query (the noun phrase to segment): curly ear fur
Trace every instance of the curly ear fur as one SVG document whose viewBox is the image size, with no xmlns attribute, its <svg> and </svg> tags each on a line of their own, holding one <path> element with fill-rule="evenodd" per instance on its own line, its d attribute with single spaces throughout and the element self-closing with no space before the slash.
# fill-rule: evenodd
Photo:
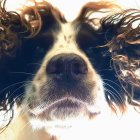
<svg viewBox="0 0 140 140">
<path fill-rule="evenodd" d="M 85 22 L 91 25 L 94 29 L 97 28 L 97 29 L 101 26 L 100 22 L 101 18 L 110 14 L 111 13 L 116 13 L 114 12 L 122 10 L 121 7 L 113 3 L 105 1 L 101 1 L 103 2 L 90 2 L 85 5 L 84 6 L 80 12 L 79 16 L 77 17 L 75 21 L 84 22 Z M 95 14 L 101 14 L 101 16 L 95 17 Z"/>
<path fill-rule="evenodd" d="M 81 11 L 80 14 L 76 20 L 77 21 L 83 22 L 89 24 L 96 31 L 103 40 L 102 45 L 97 47 L 107 47 L 110 54 L 112 58 L 112 68 L 116 71 L 116 75 L 118 78 L 126 95 L 128 98 L 128 102 L 131 104 L 140 106 L 139 100 L 140 102 L 140 92 L 139 94 L 140 88 L 140 10 L 135 9 L 131 9 L 123 10 L 122 12 L 118 12 L 108 16 L 104 17 L 96 22 L 96 18 L 92 17 L 91 19 L 90 16 L 96 12 L 102 12 L 102 8 L 103 9 L 107 12 L 109 11 L 107 10 L 114 8 L 119 10 L 122 9 L 118 6 L 111 3 L 104 3 L 106 2 L 100 3 L 92 2 L 87 4 L 86 4 Z M 96 28 L 97 23 L 99 28 L 96 29 Z"/>
<path fill-rule="evenodd" d="M 8 62 L 16 58 L 20 53 L 23 41 L 23 40 L 27 40 L 34 37 L 39 34 L 39 32 L 42 30 L 48 31 L 51 25 L 52 26 L 54 25 L 52 24 L 57 24 L 57 26 L 59 26 L 59 22 L 65 22 L 65 19 L 61 13 L 55 8 L 50 4 L 46 2 L 41 2 L 37 3 L 36 2 L 34 6 L 25 6 L 21 9 L 18 10 L 20 10 L 20 14 L 19 14 L 15 12 L 8 12 L 5 8 L 6 0 L 2 0 L 0 3 L 0 67 L 0 71 L 2 70 L 4 65 L 7 65 L 7 61 Z"/>
<path fill-rule="evenodd" d="M 140 88 L 140 11 L 135 9 L 130 9 L 105 18 L 101 20 L 102 29 L 106 32 L 106 37 L 110 36 L 109 37 L 108 43 L 105 45 L 109 50 L 112 55 L 113 65 L 114 68 L 116 72 L 118 78 L 128 98 L 128 102 L 131 104 L 140 106 L 139 100 L 140 102 L 140 92 L 139 94 Z"/>
<path fill-rule="evenodd" d="M 26 28 L 26 35 L 28 32 L 29 36 L 25 35 L 29 38 L 31 38 L 35 36 L 40 32 L 41 28 L 45 28 L 44 27 L 43 23 L 47 23 L 48 21 L 51 22 L 56 23 L 60 22 L 64 23 L 65 21 L 65 19 L 63 15 L 55 8 L 49 3 L 45 1 L 36 3 L 35 4 L 34 6 L 28 6 L 30 7 L 26 6 L 21 9 L 21 11 L 20 16 L 23 24 Z"/>
<path fill-rule="evenodd" d="M 16 51 L 19 47 L 21 45 L 19 45 L 20 43 L 19 38 L 17 33 L 19 32 L 18 30 L 22 24 L 21 23 L 20 17 L 17 13 L 13 12 L 7 12 L 4 7 L 5 7 L 5 3 L 2 4 L 2 1 L 0 4 L 0 60 L 6 56 L 12 57 L 15 56 Z"/>
<path fill-rule="evenodd" d="M 15 12 L 10 12 L 6 11 L 5 6 L 6 1 L 4 0 L 5 1 L 1 0 L 3 1 L 0 4 L 0 55 L 1 53 L 0 58 L 5 58 L 5 56 L 12 56 L 12 57 L 16 55 L 17 49 L 21 46 L 20 44 L 21 39 L 26 37 L 27 38 L 31 38 L 37 35 L 40 31 L 42 27 L 42 21 L 45 22 L 45 19 L 47 23 L 47 16 L 51 16 L 52 18 L 58 22 L 65 22 L 65 19 L 61 13 L 55 8 L 50 4 L 46 2 L 35 3 L 35 5 L 33 6 L 26 6 L 21 9 L 21 13 L 19 14 Z"/>
</svg>

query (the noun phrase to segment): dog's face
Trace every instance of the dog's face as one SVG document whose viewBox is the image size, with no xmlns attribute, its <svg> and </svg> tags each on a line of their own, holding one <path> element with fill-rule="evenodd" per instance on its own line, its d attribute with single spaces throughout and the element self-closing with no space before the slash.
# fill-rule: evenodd
<svg viewBox="0 0 140 140">
<path fill-rule="evenodd" d="M 124 97 L 120 94 L 119 96 L 120 87 L 118 87 L 116 83 L 118 82 L 115 76 L 115 72 L 111 68 L 110 64 L 111 60 L 111 56 L 107 54 L 106 49 L 98 47 L 104 43 L 102 36 L 90 24 L 82 22 L 75 21 L 70 23 L 64 22 L 57 20 L 55 16 L 51 15 L 52 16 L 46 16 L 46 22 L 43 23 L 41 32 L 34 38 L 29 42 L 25 43 L 26 48 L 33 48 L 33 51 L 27 51 L 32 53 L 28 59 L 32 60 L 34 61 L 30 63 L 37 63 L 38 67 L 30 83 L 26 87 L 25 104 L 29 113 L 30 122 L 31 122 L 34 128 L 57 129 L 63 129 L 70 128 L 76 125 L 78 121 L 89 120 L 93 120 L 106 113 L 106 110 L 109 108 L 106 97 L 109 92 L 111 94 L 111 98 L 115 100 L 118 105 L 123 104 Z M 111 78 L 109 74 L 112 74 Z"/>
<path fill-rule="evenodd" d="M 132 49 L 131 44 L 136 42 L 135 38 L 131 38 L 131 34 L 137 36 L 138 27 L 134 30 L 126 32 L 127 29 L 126 22 L 128 22 L 129 26 L 133 23 L 132 12 L 128 13 L 125 11 L 120 14 L 111 16 L 98 21 L 99 28 L 96 28 L 96 19 L 87 17 L 95 11 L 106 8 L 110 8 L 113 6 L 108 4 L 94 3 L 87 4 L 81 11 L 81 14 L 73 22 L 67 22 L 60 12 L 47 3 L 39 3 L 37 9 L 30 7 L 21 14 L 21 20 L 14 13 L 9 28 L 7 28 L 8 24 L 2 23 L 2 29 L 10 34 L 4 34 L 6 32 L 1 32 L 5 35 L 1 40 L 3 47 L 8 55 L 6 48 L 10 44 L 14 51 L 15 47 L 16 49 L 15 57 L 10 60 L 0 61 L 6 64 L 6 68 L 0 69 L 2 78 L 5 78 L 5 83 L 0 79 L 3 83 L 3 87 L 7 86 L 6 90 L 12 87 L 10 98 L 13 94 L 17 98 L 24 94 L 25 94 L 19 104 L 22 104 L 29 117 L 29 120 L 35 129 L 40 129 L 44 128 L 52 134 L 56 135 L 59 130 L 66 130 L 72 128 L 77 128 L 77 123 L 79 127 L 84 127 L 84 122 L 99 121 L 107 115 L 113 112 L 118 113 L 117 111 L 125 111 L 126 95 L 127 92 L 121 84 L 121 79 L 126 84 L 124 79 L 122 79 L 123 70 L 128 68 L 126 56 L 134 58 L 133 51 L 136 55 L 135 59 L 139 59 L 139 49 L 136 43 Z M 12 33 L 14 34 L 13 38 L 16 38 L 17 42 L 7 43 L 3 43 L 6 36 L 10 41 L 13 40 L 8 38 Z M 8 72 L 18 71 L 13 75 Z M 135 19 L 139 18 L 139 14 L 136 16 L 134 11 Z M 18 73 L 22 75 L 19 78 Z M 23 38 L 24 35 L 29 37 Z M 4 72 L 7 67 L 8 71 Z M 132 94 L 127 97 L 132 97 Z M 127 74 L 126 78 L 127 80 L 128 72 Z"/>
<path fill-rule="evenodd" d="M 66 23 L 64 24 L 60 24 L 60 28 L 57 32 L 52 30 L 52 35 L 55 39 L 49 50 L 44 53 L 42 61 L 39 68 L 36 73 L 31 83 L 26 90 L 26 98 L 30 112 L 32 116 L 31 118 L 36 119 L 36 118 L 41 121 L 56 121 L 56 127 L 62 127 L 58 120 L 62 121 L 66 121 L 70 119 L 73 119 L 81 117 L 89 118 L 93 119 L 97 115 L 101 113 L 100 107 L 98 107 L 102 105 L 101 101 L 105 103 L 103 84 L 101 77 L 88 57 L 82 49 L 81 44 L 81 39 L 84 39 L 85 47 L 89 47 L 93 47 L 93 52 L 95 48 L 96 39 L 91 46 L 91 41 L 94 41 L 94 36 L 90 36 L 90 32 L 86 31 L 82 33 L 77 27 L 70 23 Z M 50 46 L 45 46 L 45 37 L 47 40 L 47 33 L 43 33 L 44 44 L 41 44 L 44 46 L 40 46 L 39 45 L 40 49 L 45 47 L 47 48 Z M 94 54 L 97 56 L 93 56 L 94 61 L 100 61 L 98 54 Z M 86 39 L 89 40 L 90 42 L 87 42 Z"/>
</svg>

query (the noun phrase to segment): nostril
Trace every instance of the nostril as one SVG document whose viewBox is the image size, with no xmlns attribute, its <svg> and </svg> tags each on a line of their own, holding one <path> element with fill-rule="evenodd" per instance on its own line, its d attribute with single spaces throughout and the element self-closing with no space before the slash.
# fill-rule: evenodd
<svg viewBox="0 0 140 140">
<path fill-rule="evenodd" d="M 63 74 L 65 69 L 64 66 L 63 60 L 59 60 L 61 61 L 56 62 L 55 67 L 55 71 L 54 72 L 55 74 L 59 74 L 59 75 Z"/>
<path fill-rule="evenodd" d="M 87 67 L 85 63 L 86 62 L 80 61 L 76 61 L 78 62 L 73 62 L 72 65 L 72 73 L 76 75 L 81 74 L 86 74 L 88 70 L 87 71 Z"/>
<path fill-rule="evenodd" d="M 66 78 L 75 77 L 79 75 L 80 74 L 85 74 L 83 75 L 87 74 L 88 69 L 85 61 L 79 56 L 75 54 L 61 54 L 54 56 L 48 63 L 47 68 L 46 66 L 46 71 L 48 75 L 56 76 L 58 77 L 62 76 Z"/>
<path fill-rule="evenodd" d="M 52 61 L 48 64 L 47 69 L 47 74 L 55 74 L 59 75 L 63 73 L 64 71 L 64 65 L 63 60 L 58 60 L 60 61 L 53 60 L 55 61 Z"/>
</svg>

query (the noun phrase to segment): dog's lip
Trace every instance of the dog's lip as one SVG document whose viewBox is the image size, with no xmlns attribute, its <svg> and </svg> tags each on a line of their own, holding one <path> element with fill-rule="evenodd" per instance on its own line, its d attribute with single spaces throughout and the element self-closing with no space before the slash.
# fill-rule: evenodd
<svg viewBox="0 0 140 140">
<path fill-rule="evenodd" d="M 76 111 L 77 110 L 80 108 L 82 111 L 82 109 L 85 110 L 86 110 L 86 111 L 89 115 L 91 117 L 95 116 L 101 113 L 99 112 L 101 111 L 90 112 L 87 107 L 88 105 L 87 103 L 74 97 L 64 97 L 62 98 L 57 100 L 49 104 L 47 104 L 41 105 L 35 108 L 30 110 L 30 113 L 34 116 L 39 116 L 46 112 L 48 112 L 52 110 L 52 109 L 56 107 L 59 108 L 68 109 L 72 109 Z"/>
<path fill-rule="evenodd" d="M 52 110 L 50 109 L 57 106 L 61 107 L 59 106 L 62 106 L 62 104 L 67 103 L 68 106 L 67 107 L 71 108 L 69 107 L 71 106 L 72 108 L 72 104 L 74 107 L 74 105 L 78 107 L 79 106 L 83 104 L 86 104 L 80 100 L 73 97 L 64 97 L 62 98 L 61 98 L 52 102 L 53 103 L 46 103 L 43 105 L 41 105 L 33 109 L 30 109 L 30 112 L 35 115 L 38 115 L 47 110 Z M 66 106 L 64 107 L 66 108 Z"/>
</svg>

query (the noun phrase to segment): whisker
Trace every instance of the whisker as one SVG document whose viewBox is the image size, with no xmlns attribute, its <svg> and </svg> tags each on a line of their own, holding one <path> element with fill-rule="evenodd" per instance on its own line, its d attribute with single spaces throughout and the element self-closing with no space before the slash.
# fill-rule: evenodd
<svg viewBox="0 0 140 140">
<path fill-rule="evenodd" d="M 37 65 L 41 66 L 41 63 L 30 63 L 27 65 Z"/>
<path fill-rule="evenodd" d="M 36 75 L 32 73 L 22 72 L 11 72 L 9 73 L 16 74 L 23 74 L 35 76 Z"/>
<path fill-rule="evenodd" d="M 113 89 L 115 92 L 115 93 L 112 91 L 108 89 L 110 91 L 113 93 L 115 94 L 113 95 L 115 95 L 119 98 L 121 102 L 123 102 L 123 98 L 121 97 L 119 93 L 115 88 L 110 85 L 106 83 L 103 83 Z"/>
<path fill-rule="evenodd" d="M 111 96 L 112 98 L 113 96 L 114 101 L 119 104 L 120 102 L 123 103 L 123 100 L 113 92 L 110 90 L 105 88 L 105 92 L 106 90 Z"/>
<path fill-rule="evenodd" d="M 25 86 L 27 83 L 26 83 L 24 84 L 23 84 L 16 89 L 10 94 L 9 98 L 17 91 L 21 88 Z"/>
<path fill-rule="evenodd" d="M 112 97 L 114 99 L 115 103 L 119 103 L 119 102 L 116 98 L 116 97 L 119 98 L 116 96 L 115 98 L 115 93 L 114 95 L 113 92 L 109 91 L 111 90 L 105 89 L 106 92 L 110 94 L 107 95 L 110 97 L 108 97 L 111 102 L 112 102 L 111 99 Z"/>
<path fill-rule="evenodd" d="M 106 85 L 113 89 L 114 90 L 116 94 L 120 96 L 119 92 L 112 86 L 110 84 L 106 83 L 103 84 Z"/>
<path fill-rule="evenodd" d="M 3 92 L 9 88 L 19 84 L 21 84 L 25 82 L 32 82 L 30 81 L 24 81 L 20 82 L 14 83 L 6 87 L 0 91 L 1 94 Z"/>
<path fill-rule="evenodd" d="M 111 69 L 102 69 L 98 70 L 99 72 L 104 71 L 111 71 L 113 69 L 109 68 Z"/>
<path fill-rule="evenodd" d="M 14 104 L 18 98 L 22 96 L 24 93 L 20 93 L 17 97 L 16 95 L 16 99 L 15 97 L 14 100 L 9 104 L 13 105 L 14 105 Z"/>
<path fill-rule="evenodd" d="M 103 79 L 103 81 L 108 81 L 112 83 L 121 88 L 121 86 L 115 82 L 111 80 L 107 79 Z"/>
</svg>

